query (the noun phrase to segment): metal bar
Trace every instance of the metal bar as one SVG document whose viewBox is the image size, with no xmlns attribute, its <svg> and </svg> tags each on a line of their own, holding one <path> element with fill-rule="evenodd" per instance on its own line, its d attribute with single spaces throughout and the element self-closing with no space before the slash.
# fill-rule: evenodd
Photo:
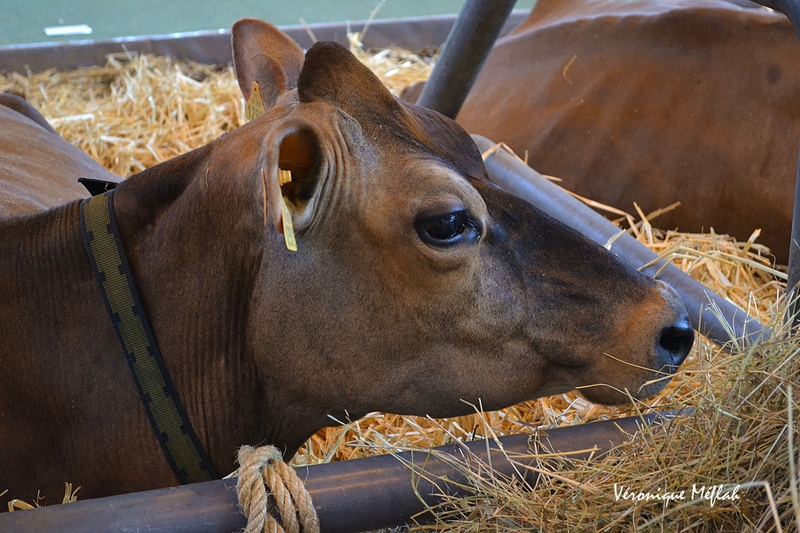
<svg viewBox="0 0 800 533">
<path fill-rule="evenodd" d="M 395 526 L 427 518 L 418 514 L 425 511 L 427 505 L 440 503 L 440 494 L 463 494 L 464 473 L 440 458 L 442 453 L 465 457 L 468 449 L 479 460 L 492 466 L 495 472 L 508 476 L 522 475 L 531 483 L 536 480 L 531 471 L 522 471 L 510 458 L 522 464 L 534 463 L 537 451 L 566 453 L 585 450 L 572 458 L 588 459 L 624 442 L 644 426 L 661 424 L 676 417 L 675 413 L 655 414 L 540 431 L 532 440 L 528 435 L 516 435 L 495 440 L 484 440 L 417 451 L 297 468 L 315 504 L 323 533 L 351 533 Z M 83 501 L 31 510 L 0 514 L 0 531 L 20 533 L 104 533 L 110 531 L 158 531 L 162 533 L 232 533 L 245 527 L 245 519 L 238 510 L 235 492 L 236 479 L 191 484 L 184 486 Z"/>
<path fill-rule="evenodd" d="M 439 58 L 417 101 L 417 105 L 435 110 L 453 119 L 458 113 L 503 26 L 505 21 L 517 0 L 467 0 L 464 5 L 445 43 Z"/>
<path fill-rule="evenodd" d="M 788 315 L 787 319 L 791 321 L 791 329 L 795 331 L 800 321 L 800 316 L 798 316 L 798 284 L 800 281 L 800 151 L 799 149 L 794 198 L 794 206 L 790 244 L 788 267 L 787 291 L 789 304 Z"/>
<path fill-rule="evenodd" d="M 672 265 L 663 266 L 663 261 L 657 262 L 658 256 L 627 233 L 621 233 L 619 228 L 580 201 L 572 197 L 510 153 L 500 150 L 488 157 L 485 162 L 490 179 L 500 187 L 541 209 L 551 216 L 572 227 L 601 245 L 605 245 L 615 237 L 611 250 L 624 261 L 636 268 L 648 265 L 643 271 L 668 283 L 676 289 L 683 299 L 689 313 L 693 327 L 715 343 L 724 346 L 734 338 L 753 341 L 770 336 L 770 330 L 751 317 L 743 310 L 713 292 Z M 495 142 L 478 135 L 472 135 L 480 150 L 485 152 L 495 146 Z M 713 307 L 717 308 L 723 320 L 709 310 Z"/>
</svg>

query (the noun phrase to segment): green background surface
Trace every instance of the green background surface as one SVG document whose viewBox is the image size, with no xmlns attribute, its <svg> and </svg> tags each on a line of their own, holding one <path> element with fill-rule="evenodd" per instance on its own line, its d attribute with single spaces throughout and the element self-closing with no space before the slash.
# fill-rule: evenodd
<svg viewBox="0 0 800 533">
<path fill-rule="evenodd" d="M 204 30 L 229 29 L 236 20 L 243 17 L 255 17 L 264 19 L 278 25 L 292 25 L 310 23 L 366 20 L 380 2 L 376 0 L 346 0 L 336 1 L 314 0 L 299 1 L 285 0 L 238 0 L 229 2 L 204 0 L 172 1 L 156 0 L 135 0 L 126 2 L 119 0 L 0 0 L 0 45 L 112 38 L 129 36 L 156 35 Z M 464 0 L 387 0 L 379 9 L 376 18 L 396 18 L 454 13 L 459 13 Z M 67 37 L 47 37 L 43 31 L 46 26 L 87 24 L 94 32 L 90 35 Z M 529 9 L 536 0 L 521 0 L 516 5 L 517 9 Z"/>
</svg>

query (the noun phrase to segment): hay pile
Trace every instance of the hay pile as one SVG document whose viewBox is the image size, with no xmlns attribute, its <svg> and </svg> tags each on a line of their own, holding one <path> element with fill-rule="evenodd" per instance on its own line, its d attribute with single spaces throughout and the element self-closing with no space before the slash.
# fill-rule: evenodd
<svg viewBox="0 0 800 533">
<path fill-rule="evenodd" d="M 23 75 L 18 73 L 0 74 L 0 91 L 11 92 L 24 97 L 45 116 L 57 132 L 87 153 L 112 172 L 125 177 L 208 143 L 245 122 L 244 105 L 232 66 L 222 68 L 157 56 L 116 54 L 108 57 L 107 65 L 62 72 L 51 70 L 43 73 Z M 386 49 L 372 55 L 364 51 L 357 36 L 352 36 L 353 49 L 357 56 L 380 75 L 391 91 L 398 92 L 411 82 L 427 78 L 433 63 L 431 59 L 397 49 Z"/>
<path fill-rule="evenodd" d="M 476 498 L 456 500 L 439 512 L 449 523 L 432 526 L 441 531 L 527 530 L 568 531 L 799 531 L 800 511 L 797 494 L 798 398 L 800 367 L 800 340 L 776 338 L 757 347 L 734 349 L 730 354 L 700 338 L 679 374 L 659 397 L 622 407 L 599 407 L 572 393 L 532 401 L 499 411 L 443 420 L 375 413 L 359 421 L 320 431 L 298 454 L 294 463 L 308 464 L 359 457 L 411 447 L 430 447 L 457 440 L 505 435 L 667 409 L 698 408 L 678 429 L 642 435 L 601 459 L 586 463 L 549 460 L 546 466 L 553 475 L 541 475 L 533 491 L 523 490 L 516 481 L 475 477 L 482 491 Z M 243 124 L 244 108 L 232 70 L 149 56 L 110 56 L 107 65 L 68 72 L 0 76 L 0 89 L 22 95 L 47 117 L 57 131 L 113 172 L 126 176 L 202 145 Z M 757 234 L 743 244 L 723 235 L 665 232 L 653 228 L 654 221 L 640 212 L 621 220 L 640 241 L 772 327 L 781 325 L 786 275 L 770 267 L 768 251 L 756 242 Z M 368 54 L 353 40 L 355 54 L 382 76 L 395 92 L 430 73 L 431 60 L 398 49 Z M 740 487 L 735 501 L 690 502 L 692 485 Z M 641 492 L 661 494 L 688 491 L 683 500 L 641 502 L 615 496 L 614 483 L 634 494 Z"/>
<path fill-rule="evenodd" d="M 0 78 L 0 91 L 12 92 L 24 97 L 47 118 L 56 131 L 114 173 L 126 177 L 209 142 L 244 123 L 244 110 L 232 68 L 221 69 L 191 62 L 175 61 L 169 58 L 140 55 L 120 55 L 109 56 L 107 65 L 62 72 L 50 71 L 25 76 L 15 73 Z"/>
</svg>

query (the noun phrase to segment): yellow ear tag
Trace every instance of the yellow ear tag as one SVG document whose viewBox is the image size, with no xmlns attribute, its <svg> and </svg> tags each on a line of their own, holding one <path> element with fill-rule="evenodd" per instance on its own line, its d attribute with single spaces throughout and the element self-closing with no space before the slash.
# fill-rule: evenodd
<svg viewBox="0 0 800 533">
<path fill-rule="evenodd" d="M 282 214 L 284 235 L 287 248 L 291 251 L 297 251 L 297 245 L 292 223 L 291 215 L 285 198 L 282 198 Z"/>
<path fill-rule="evenodd" d="M 282 212 L 283 230 L 286 246 L 291 251 L 297 251 L 297 245 L 292 222 L 291 213 L 290 213 L 286 199 L 282 197 L 281 206 L 282 204 Z M 278 175 L 280 186 L 291 181 L 291 172 L 286 170 L 280 170 Z"/>
<path fill-rule="evenodd" d="M 291 171 L 287 170 L 279 169 L 278 177 L 279 179 L 279 183 L 281 186 L 292 181 L 292 178 Z"/>
<path fill-rule="evenodd" d="M 264 108 L 258 83 L 254 81 L 252 87 L 251 94 L 245 105 L 245 118 L 249 121 L 254 119 L 265 113 L 265 108 Z"/>
</svg>

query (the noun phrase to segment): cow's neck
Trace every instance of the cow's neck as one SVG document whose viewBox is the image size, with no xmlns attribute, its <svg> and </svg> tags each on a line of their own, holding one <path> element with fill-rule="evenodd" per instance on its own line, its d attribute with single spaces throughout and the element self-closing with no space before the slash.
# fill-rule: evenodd
<svg viewBox="0 0 800 533">
<path fill-rule="evenodd" d="M 137 411 L 139 401 L 97 288 L 82 241 L 79 222 L 79 201 L 44 213 L 0 222 L 0 357 L 3 365 L 0 380 L 0 435 L 14 435 L 13 439 L 3 441 L 4 451 L 13 456 L 24 451 L 32 456 L 47 455 L 58 467 L 58 472 L 44 472 L 29 463 L 0 465 L 0 479 L 24 479 L 28 476 L 42 487 L 49 474 L 81 484 L 81 471 L 126 460 L 122 444 L 144 450 L 151 450 L 146 418 Z M 166 475 L 150 482 L 167 484 L 172 476 L 165 459 L 150 455 L 146 460 L 165 467 Z M 131 487 L 144 487 L 144 479 L 131 479 Z M 102 492 L 104 487 L 88 487 L 87 494 Z M 42 432 L 43 421 L 58 421 Z M 84 457 L 83 450 L 90 450 L 91 459 Z M 77 446 L 62 446 L 67 442 L 81 443 Z"/>
<path fill-rule="evenodd" d="M 223 475 L 232 469 L 235 449 L 244 444 L 274 443 L 283 446 L 285 431 L 296 432 L 294 428 L 283 428 L 268 414 L 277 412 L 271 388 L 258 373 L 249 352 L 246 326 L 254 282 L 262 266 L 265 230 L 260 200 L 262 193 L 259 180 L 250 191 L 247 176 L 259 176 L 242 157 L 225 159 L 227 153 L 242 153 L 229 148 L 219 151 L 201 149 L 148 170 L 117 187 L 115 205 L 121 235 L 141 297 L 166 364 L 197 434 L 218 472 Z"/>
<path fill-rule="evenodd" d="M 231 188 L 247 188 L 246 180 L 235 179 L 255 170 L 242 167 L 242 161 L 216 160 L 203 149 L 147 171 L 120 184 L 115 194 L 115 208 L 125 248 L 140 295 L 167 367 L 200 441 L 220 475 L 234 469 L 235 449 L 244 444 L 276 443 L 290 454 L 325 420 L 304 421 L 307 412 L 278 395 L 267 374 L 257 372 L 248 343 L 246 326 L 253 282 L 263 265 L 265 227 L 259 202 L 251 215 L 246 212 L 262 194 L 260 184 L 239 196 L 224 188 L 227 179 Z M 101 463 L 115 464 L 126 459 L 128 446 L 147 451 L 147 478 L 130 480 L 130 486 L 109 489 L 130 491 L 175 482 L 146 418 L 93 275 L 80 232 L 79 201 L 42 214 L 0 223 L 0 356 L 4 361 L 4 375 L 13 380 L 14 388 L 0 376 L 0 410 L 15 414 L 14 420 L 0 420 L 0 432 L 13 431 L 20 443 L 41 442 L 41 453 L 64 449 L 66 454 L 53 459 L 64 466 L 65 479 L 76 479 L 69 473 L 93 468 L 97 455 L 84 464 L 57 443 L 80 442 L 84 449 L 102 450 Z M 37 391 L 36 411 L 23 412 L 13 391 Z M 48 416 L 61 422 L 43 439 L 36 440 L 36 421 Z M 1 353 L 19 353 L 13 369 Z M 111 438 L 115 446 L 96 448 Z"/>
</svg>

